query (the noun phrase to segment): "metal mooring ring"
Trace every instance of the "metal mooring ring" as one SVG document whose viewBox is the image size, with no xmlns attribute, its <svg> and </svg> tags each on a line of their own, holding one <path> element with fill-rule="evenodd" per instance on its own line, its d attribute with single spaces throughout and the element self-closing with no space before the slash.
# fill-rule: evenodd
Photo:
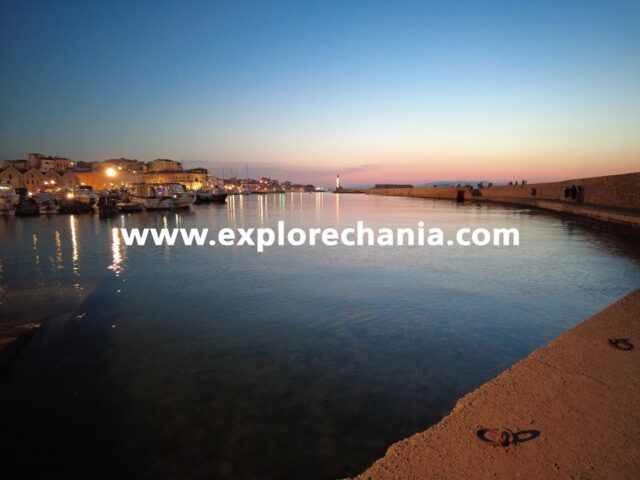
<svg viewBox="0 0 640 480">
<path fill-rule="evenodd" d="M 620 350 L 627 351 L 631 350 L 635 347 L 633 345 L 629 340 L 629 338 L 610 338 L 609 341 L 610 345 Z"/>
<path fill-rule="evenodd" d="M 515 443 L 515 433 L 509 429 L 505 428 L 500 429 L 496 428 L 483 428 L 476 431 L 476 435 L 479 440 L 483 442 L 488 443 L 495 447 L 501 446 L 505 447 Z"/>
</svg>

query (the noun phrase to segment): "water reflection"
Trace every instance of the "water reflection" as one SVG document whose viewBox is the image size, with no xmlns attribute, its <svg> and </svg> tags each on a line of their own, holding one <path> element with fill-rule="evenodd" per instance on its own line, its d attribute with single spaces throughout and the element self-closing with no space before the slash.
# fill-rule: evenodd
<svg viewBox="0 0 640 480">
<path fill-rule="evenodd" d="M 227 203 L 226 208 L 228 221 L 231 228 L 236 228 L 236 217 L 235 213 L 236 209 L 236 195 L 229 195 L 227 198 Z"/>
<path fill-rule="evenodd" d="M 141 477 L 219 478 L 221 470 L 231 478 L 323 479 L 348 477 L 366 467 L 394 441 L 423 429 L 447 413 L 459 397 L 557 335 L 640 284 L 639 245 L 577 226 L 571 230 L 557 218 L 516 209 L 359 195 L 296 194 L 229 196 L 226 205 L 197 206 L 192 213 L 145 212 L 106 220 L 86 215 L 0 221 L 0 293 L 26 292 L 41 303 L 44 289 L 59 297 L 77 282 L 92 292 L 63 328 L 54 324 L 38 333 L 0 382 L 0 419 L 4 437 L 12 440 L 5 451 L 26 461 L 68 465 L 77 472 L 99 465 L 107 469 L 103 476 L 142 472 Z M 461 226 L 512 226 L 520 229 L 523 246 L 516 248 L 272 248 L 259 255 L 252 247 L 126 247 L 118 226 L 208 228 L 272 226 L 281 218 L 290 227 L 347 227 L 362 219 L 371 227 L 415 226 L 419 219 L 450 232 Z M 33 302 L 13 303 L 16 318 L 33 312 Z M 102 462 L 105 450 L 123 463 Z M 3 303 L 0 318 L 8 317 Z"/>
<path fill-rule="evenodd" d="M 72 246 L 72 268 L 74 275 L 79 276 L 79 254 L 78 241 L 76 229 L 77 219 L 75 215 L 71 215 L 69 218 L 70 229 Z"/>
<path fill-rule="evenodd" d="M 54 261 L 56 268 L 60 270 L 64 268 L 64 261 L 63 257 L 61 239 L 60 233 L 57 229 L 54 234 L 55 242 L 55 259 Z"/>
<path fill-rule="evenodd" d="M 315 206 L 316 216 L 317 218 L 321 218 L 321 214 L 323 209 L 324 195 L 323 193 L 315 193 L 313 195 L 315 199 Z"/>
<path fill-rule="evenodd" d="M 4 267 L 1 257 L 0 260 L 0 306 L 3 302 L 3 296 L 6 290 L 6 287 L 4 283 Z"/>
<path fill-rule="evenodd" d="M 37 235 L 33 233 L 32 238 L 32 242 L 33 250 L 35 254 L 34 260 L 36 265 L 40 265 L 40 256 L 38 253 L 38 242 Z"/>
<path fill-rule="evenodd" d="M 257 199 L 258 215 L 261 227 L 265 223 L 266 195 L 259 194 L 261 195 L 257 195 Z"/>
<path fill-rule="evenodd" d="M 112 230 L 112 244 L 111 248 L 112 256 L 112 261 L 108 268 L 109 269 L 114 272 L 115 276 L 118 278 L 123 271 L 124 251 L 120 237 L 120 233 L 119 229 L 114 227 Z"/>
</svg>

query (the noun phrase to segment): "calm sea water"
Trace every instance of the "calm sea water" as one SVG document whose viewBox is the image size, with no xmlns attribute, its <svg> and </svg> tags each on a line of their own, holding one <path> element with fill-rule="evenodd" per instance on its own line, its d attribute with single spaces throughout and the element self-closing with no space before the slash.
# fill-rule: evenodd
<svg viewBox="0 0 640 480">
<path fill-rule="evenodd" d="M 290 194 L 231 198 L 228 204 L 194 207 L 190 212 L 142 213 L 106 220 L 93 216 L 63 216 L 32 218 L 0 218 L 0 321 L 47 318 L 45 324 L 0 374 L 0 424 L 4 472 L 43 473 L 65 470 L 89 478 L 240 478 L 327 479 L 356 474 L 384 453 L 389 444 L 436 423 L 458 399 L 564 331 L 640 285 L 640 249 L 633 242 L 529 210 L 404 198 L 323 194 Z M 274 224 L 280 219 L 292 226 L 347 227 L 362 219 L 374 227 L 413 226 L 420 220 L 451 233 L 459 227 L 518 227 L 521 233 L 520 247 L 280 247 L 258 254 L 252 247 L 126 247 L 112 233 L 112 227 L 251 227 Z"/>
</svg>

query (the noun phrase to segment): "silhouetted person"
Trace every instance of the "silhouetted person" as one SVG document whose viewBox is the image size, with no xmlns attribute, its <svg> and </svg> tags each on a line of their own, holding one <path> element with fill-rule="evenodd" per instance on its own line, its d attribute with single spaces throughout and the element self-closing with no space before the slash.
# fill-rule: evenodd
<svg viewBox="0 0 640 480">
<path fill-rule="evenodd" d="M 583 188 L 582 186 L 578 186 L 577 189 L 577 200 L 578 202 L 582 202 L 583 200 Z"/>
<path fill-rule="evenodd" d="M 574 185 L 572 185 L 570 193 L 571 199 L 572 200 L 574 201 L 577 200 L 578 192 L 577 187 Z"/>
<path fill-rule="evenodd" d="M 564 195 L 565 201 L 569 200 L 570 194 L 570 189 L 567 185 L 564 189 Z"/>
</svg>

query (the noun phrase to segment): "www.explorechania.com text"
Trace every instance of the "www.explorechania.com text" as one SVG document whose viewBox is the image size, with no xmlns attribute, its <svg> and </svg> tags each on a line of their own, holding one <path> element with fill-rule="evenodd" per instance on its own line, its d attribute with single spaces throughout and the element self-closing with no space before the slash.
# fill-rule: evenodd
<svg viewBox="0 0 640 480">
<path fill-rule="evenodd" d="M 460 228 L 448 239 L 443 229 L 435 227 L 426 229 L 423 221 L 417 222 L 417 227 L 373 228 L 365 226 L 364 221 L 358 221 L 355 226 L 338 229 L 330 227 L 324 228 L 287 228 L 284 221 L 278 221 L 275 229 L 269 227 L 251 228 L 223 228 L 210 234 L 209 228 L 113 228 L 113 234 L 122 236 L 123 243 L 128 246 L 173 246 L 179 244 L 186 246 L 252 246 L 259 252 L 264 252 L 266 247 L 315 245 L 356 247 L 375 246 L 428 246 L 432 247 L 455 246 L 519 246 L 519 230 L 515 228 Z"/>
</svg>

